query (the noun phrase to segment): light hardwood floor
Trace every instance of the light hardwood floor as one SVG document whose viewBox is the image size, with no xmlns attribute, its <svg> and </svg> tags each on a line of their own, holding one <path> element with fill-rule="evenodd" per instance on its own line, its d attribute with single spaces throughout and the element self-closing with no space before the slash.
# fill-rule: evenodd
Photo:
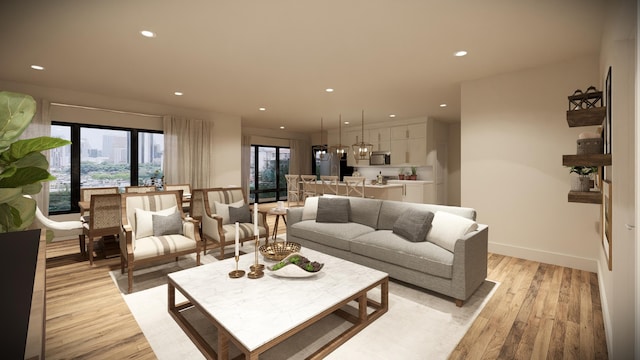
<svg viewBox="0 0 640 360">
<path fill-rule="evenodd" d="M 607 354 L 597 274 L 494 254 L 488 254 L 488 279 L 499 283 L 497 290 L 452 354 L 451 359 L 606 359 Z M 46 359 L 155 359 L 156 357 L 109 275 L 109 271 L 119 268 L 119 258 L 97 259 L 94 267 L 90 268 L 87 261 L 80 257 L 77 239 L 50 243 L 47 248 Z M 286 226 L 281 220 L 278 235 L 286 232 Z M 261 208 L 271 208 L 274 204 L 264 204 Z M 269 216 L 272 228 L 275 217 Z"/>
</svg>

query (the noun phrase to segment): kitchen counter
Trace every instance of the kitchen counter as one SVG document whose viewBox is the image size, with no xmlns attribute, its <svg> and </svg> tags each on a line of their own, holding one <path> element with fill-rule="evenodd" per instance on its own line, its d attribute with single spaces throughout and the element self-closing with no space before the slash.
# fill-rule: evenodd
<svg viewBox="0 0 640 360">
<path fill-rule="evenodd" d="M 402 201 L 403 191 L 403 184 L 397 183 L 389 183 L 381 185 L 366 184 L 365 182 L 365 197 L 388 200 Z M 346 195 L 346 184 L 340 181 L 338 188 L 339 195 Z M 319 180 L 315 185 L 315 192 L 319 195 L 323 195 L 323 189 L 322 184 Z"/>
</svg>

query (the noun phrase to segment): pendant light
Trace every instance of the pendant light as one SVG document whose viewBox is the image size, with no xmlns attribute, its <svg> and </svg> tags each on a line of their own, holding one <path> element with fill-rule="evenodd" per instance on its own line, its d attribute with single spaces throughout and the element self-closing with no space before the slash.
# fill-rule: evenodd
<svg viewBox="0 0 640 360">
<path fill-rule="evenodd" d="M 358 143 L 358 138 L 356 143 L 352 145 L 352 149 L 354 158 L 357 164 L 361 160 L 369 160 L 373 147 L 373 145 L 369 143 L 364 143 L 364 110 L 362 110 L 362 126 L 361 137 Z"/>
<path fill-rule="evenodd" d="M 349 149 L 349 147 L 345 145 L 342 145 L 341 140 L 341 126 L 342 122 L 341 117 L 341 113 L 339 116 L 339 140 L 338 144 L 331 147 L 330 150 L 331 153 L 337 155 L 338 159 L 341 159 L 343 155 L 344 154 L 348 153 Z"/>
<path fill-rule="evenodd" d="M 324 161 L 328 160 L 329 158 L 329 153 L 328 153 L 326 144 L 324 140 L 323 123 L 323 119 L 321 116 L 321 140 L 320 138 L 321 145 L 317 147 L 317 152 L 319 160 Z"/>
</svg>

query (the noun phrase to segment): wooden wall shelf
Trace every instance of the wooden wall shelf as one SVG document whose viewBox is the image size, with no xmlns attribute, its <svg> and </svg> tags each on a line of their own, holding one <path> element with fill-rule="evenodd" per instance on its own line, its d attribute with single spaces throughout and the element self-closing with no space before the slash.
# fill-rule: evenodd
<svg viewBox="0 0 640 360">
<path fill-rule="evenodd" d="M 586 192 L 570 191 L 568 195 L 568 201 L 571 202 L 583 203 L 596 204 L 602 204 L 602 195 L 600 191 L 592 191 Z"/>
<path fill-rule="evenodd" d="M 606 105 L 601 107 L 597 107 L 585 109 L 575 110 L 568 110 L 566 114 L 567 120 L 569 127 L 591 126 L 602 125 L 604 119 L 606 114 Z"/>
<path fill-rule="evenodd" d="M 608 166 L 612 164 L 612 158 L 611 154 L 587 154 L 583 155 L 563 155 L 562 161 L 564 166 Z"/>
</svg>

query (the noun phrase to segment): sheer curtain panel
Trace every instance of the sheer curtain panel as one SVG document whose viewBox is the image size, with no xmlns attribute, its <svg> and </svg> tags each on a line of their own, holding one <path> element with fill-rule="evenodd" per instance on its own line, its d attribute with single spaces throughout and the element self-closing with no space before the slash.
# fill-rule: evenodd
<svg viewBox="0 0 640 360">
<path fill-rule="evenodd" d="M 25 139 L 43 136 L 51 136 L 50 101 L 42 99 L 43 100 L 37 101 L 37 107 L 36 112 L 30 124 L 21 135 L 19 139 Z M 45 181 L 42 185 L 42 190 L 37 194 L 31 196 L 37 203 L 42 212 L 47 217 L 49 213 L 49 183 Z M 43 153 L 49 162 L 50 156 L 50 151 L 43 151 Z"/>
<path fill-rule="evenodd" d="M 164 169 L 165 183 L 176 184 L 189 183 L 193 189 L 214 187 L 213 158 L 212 159 L 213 145 L 212 139 L 213 131 L 213 123 L 208 121 L 190 119 L 168 115 L 163 117 L 164 143 L 165 147 L 164 160 Z"/>
</svg>

